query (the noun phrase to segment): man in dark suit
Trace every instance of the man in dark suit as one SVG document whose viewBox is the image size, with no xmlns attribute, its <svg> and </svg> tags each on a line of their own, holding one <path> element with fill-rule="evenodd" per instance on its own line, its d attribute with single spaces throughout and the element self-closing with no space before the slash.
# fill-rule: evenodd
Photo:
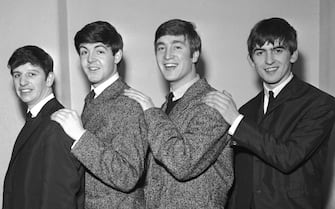
<svg viewBox="0 0 335 209">
<path fill-rule="evenodd" d="M 16 139 L 8 169 L 5 177 L 3 197 L 3 209 L 77 209 L 84 208 L 84 169 L 77 159 L 72 155 L 70 151 L 73 141 L 63 130 L 58 124 L 50 119 L 50 115 L 63 107 L 54 96 L 52 88 L 54 83 L 53 62 L 52 58 L 46 52 L 40 48 L 35 46 L 25 46 L 18 49 L 13 53 L 8 62 L 8 67 L 10 68 L 16 94 L 27 107 L 27 112 L 29 115 L 24 126 Z"/>
<path fill-rule="evenodd" d="M 231 96 L 227 91 L 210 93 L 205 100 L 207 104 L 217 109 L 231 126 L 229 132 L 232 136 L 232 143 L 235 149 L 235 181 L 230 201 L 230 208 L 239 209 L 318 209 L 323 207 L 322 181 L 327 154 L 327 143 L 335 118 L 335 103 L 333 97 L 305 82 L 292 73 L 292 67 L 298 56 L 296 31 L 288 22 L 280 18 L 270 18 L 258 22 L 251 31 L 248 40 L 249 62 L 263 82 L 263 90 L 256 96 L 240 108 L 239 113 Z"/>
<path fill-rule="evenodd" d="M 140 92 L 132 89 L 125 91 L 126 95 L 138 101 L 143 108 L 148 129 L 148 139 L 151 150 L 146 190 L 147 209 L 195 209 L 211 209 L 224 208 L 226 201 L 227 194 L 232 184 L 233 179 L 232 156 L 232 150 L 228 145 L 228 125 L 223 119 L 218 112 L 203 103 L 202 98 L 209 92 L 214 90 L 205 79 L 199 77 L 196 71 L 196 64 L 199 60 L 201 49 L 201 40 L 192 23 L 182 20 L 174 19 L 161 24 L 156 32 L 154 44 L 157 64 L 163 76 L 170 86 L 170 96 L 173 92 L 174 98 L 168 97 L 168 101 L 164 103 L 162 108 L 156 108 L 149 97 Z"/>
<path fill-rule="evenodd" d="M 76 141 L 72 148 L 72 152 L 83 164 L 86 168 L 86 194 L 85 209 L 140 209 L 145 207 L 144 198 L 144 188 L 140 181 L 144 172 L 146 155 L 148 146 L 146 138 L 147 130 L 142 109 L 137 102 L 123 95 L 123 90 L 130 87 L 118 75 L 117 66 L 122 58 L 123 41 L 121 36 L 112 25 L 102 20 L 85 25 L 75 36 L 75 46 L 79 55 L 82 69 L 91 84 L 91 88 L 95 95 L 91 97 L 91 93 L 85 98 L 85 104 L 81 118 L 74 110 L 63 109 L 54 114 L 52 118 L 61 124 L 65 131 Z"/>
</svg>

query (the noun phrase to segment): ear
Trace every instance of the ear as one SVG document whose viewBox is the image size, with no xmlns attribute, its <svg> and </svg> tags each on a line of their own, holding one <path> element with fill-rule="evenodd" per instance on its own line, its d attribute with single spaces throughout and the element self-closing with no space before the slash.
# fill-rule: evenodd
<svg viewBox="0 0 335 209">
<path fill-rule="evenodd" d="M 46 84 L 48 87 L 52 87 L 52 86 L 54 82 L 55 77 L 54 72 L 49 72 L 46 79 Z"/>
<path fill-rule="evenodd" d="M 290 64 L 291 62 L 292 64 L 296 62 L 298 58 L 298 50 L 295 50 L 291 56 L 290 60 Z"/>
<path fill-rule="evenodd" d="M 250 56 L 251 55 L 247 55 L 247 58 L 250 65 L 253 69 L 255 69 L 255 65 L 254 62 Z"/>
<path fill-rule="evenodd" d="M 121 61 L 123 53 L 121 49 L 117 51 L 114 56 L 114 63 L 117 64 Z"/>
<path fill-rule="evenodd" d="M 197 63 L 199 59 L 200 53 L 198 50 L 194 52 L 193 51 L 192 59 L 192 63 Z"/>
</svg>

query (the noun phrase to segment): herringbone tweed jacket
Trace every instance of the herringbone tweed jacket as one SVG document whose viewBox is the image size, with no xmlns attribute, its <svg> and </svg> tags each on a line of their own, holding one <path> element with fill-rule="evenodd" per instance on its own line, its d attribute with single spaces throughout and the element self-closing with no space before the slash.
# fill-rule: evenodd
<svg viewBox="0 0 335 209">
<path fill-rule="evenodd" d="M 174 107 L 168 116 L 165 114 L 166 104 L 163 105 L 162 109 L 156 108 L 151 108 L 145 111 L 145 118 L 148 125 L 148 139 L 151 150 L 146 190 L 146 194 L 147 208 L 152 209 L 211 209 L 224 208 L 226 201 L 228 192 L 231 187 L 233 180 L 233 169 L 232 165 L 233 155 L 232 149 L 228 146 L 228 125 L 217 111 L 202 102 L 202 98 L 209 92 L 215 90 L 203 79 L 201 79 L 192 85 Z"/>
<path fill-rule="evenodd" d="M 108 87 L 96 98 L 90 103 L 85 104 L 82 116 L 83 127 L 87 130 L 79 140 L 72 150 L 73 154 L 82 162 L 87 169 L 86 176 L 86 197 L 85 208 L 90 209 L 140 209 L 145 207 L 143 186 L 141 184 L 140 180 L 144 171 L 145 163 L 145 158 L 148 146 L 146 138 L 147 136 L 147 131 L 142 108 L 137 102 L 127 97 L 122 95 L 123 90 L 129 87 L 122 81 L 118 79 L 112 85 Z"/>
</svg>

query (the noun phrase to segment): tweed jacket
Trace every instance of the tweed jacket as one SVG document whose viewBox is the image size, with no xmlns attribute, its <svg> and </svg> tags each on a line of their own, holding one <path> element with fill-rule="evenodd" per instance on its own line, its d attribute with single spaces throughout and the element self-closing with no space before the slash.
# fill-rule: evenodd
<svg viewBox="0 0 335 209">
<path fill-rule="evenodd" d="M 237 142 L 235 164 L 235 181 L 231 203 L 231 209 L 243 209 L 248 208 L 252 205 L 258 209 L 321 209 L 323 203 L 322 182 L 327 154 L 327 143 L 335 118 L 335 102 L 334 98 L 294 76 L 292 80 L 283 88 L 265 114 L 263 114 L 263 103 L 264 91 L 260 92 L 256 97 L 241 107 L 240 111 L 244 116 L 232 138 Z"/>
<path fill-rule="evenodd" d="M 162 109 L 156 108 L 151 108 L 145 111 L 145 118 L 148 125 L 148 139 L 151 150 L 147 180 L 146 192 L 147 208 L 152 209 L 186 209 L 190 208 L 205 209 L 224 208 L 226 201 L 227 193 L 231 186 L 233 181 L 232 154 L 232 150 L 227 143 L 229 139 L 227 132 L 229 127 L 228 125 L 217 111 L 202 102 L 202 98 L 209 92 L 214 90 L 204 79 L 200 79 L 190 87 L 174 107 L 168 116 L 165 114 L 166 104 L 163 105 Z"/>
<path fill-rule="evenodd" d="M 58 123 L 50 119 L 50 115 L 63 107 L 55 98 L 47 102 L 40 111 L 36 117 L 25 124 L 16 140 L 4 183 L 3 204 L 3 209 L 84 209 L 84 168 L 76 158 L 71 153 L 71 147 L 73 140 L 66 134 Z"/>
<path fill-rule="evenodd" d="M 82 162 L 87 169 L 86 178 L 86 202 L 85 208 L 92 209 L 139 209 L 144 208 L 144 191 L 140 181 L 144 170 L 146 153 L 148 147 L 146 138 L 147 132 L 143 111 L 140 105 L 135 101 L 127 97 L 122 95 L 123 90 L 128 87 L 120 78 L 108 87 L 96 98 L 91 102 L 86 102 L 82 115 L 83 126 L 87 130 L 74 146 L 72 150 L 73 154 Z"/>
</svg>

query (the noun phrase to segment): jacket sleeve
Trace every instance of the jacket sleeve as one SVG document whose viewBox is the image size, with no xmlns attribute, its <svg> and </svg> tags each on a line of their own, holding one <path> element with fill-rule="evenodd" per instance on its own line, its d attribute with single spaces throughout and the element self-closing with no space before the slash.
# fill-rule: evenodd
<svg viewBox="0 0 335 209">
<path fill-rule="evenodd" d="M 128 192 L 135 188 L 136 185 L 143 174 L 145 165 L 145 159 L 147 150 L 146 129 L 143 112 L 140 108 L 139 103 L 133 111 L 128 111 L 127 114 L 120 115 L 118 119 L 115 119 L 115 115 L 108 116 L 109 118 L 107 124 L 101 127 L 99 135 L 94 134 L 87 130 L 72 149 L 72 153 L 84 164 L 86 168 L 106 184 L 116 189 L 124 192 Z M 119 129 L 115 131 L 115 127 L 111 127 L 116 123 L 119 123 Z"/>
<path fill-rule="evenodd" d="M 145 111 L 145 116 L 148 127 L 148 140 L 155 159 L 161 162 L 169 171 L 173 176 L 181 181 L 185 181 L 196 177 L 202 173 L 213 164 L 221 153 L 228 141 L 228 125 L 217 111 L 204 104 L 198 104 L 192 107 L 192 110 L 185 110 L 188 118 L 183 121 L 185 128 L 178 127 L 161 109 L 155 108 L 151 108 Z"/>
<path fill-rule="evenodd" d="M 238 127 L 233 136 L 234 140 L 237 142 L 238 146 L 245 147 L 254 153 L 259 157 L 274 167 L 285 173 L 289 173 L 297 168 L 305 161 L 311 157 L 320 146 L 329 136 L 334 122 L 335 116 L 334 108 L 329 104 L 315 104 L 303 109 L 300 106 L 299 114 L 292 116 L 293 112 L 285 114 L 277 115 L 277 120 L 271 130 L 265 129 L 253 122 L 247 117 L 244 117 Z M 285 119 L 290 117 L 290 120 Z M 291 107 L 292 109 L 296 107 Z"/>
<path fill-rule="evenodd" d="M 61 127 L 55 122 L 51 122 L 46 128 L 44 139 L 42 146 L 42 159 L 40 159 L 43 164 L 42 166 L 43 170 L 42 174 L 41 191 L 41 202 L 40 209 L 76 209 L 84 206 L 83 194 L 84 190 L 84 169 L 71 153 L 70 148 L 73 140 L 67 136 Z"/>
</svg>

